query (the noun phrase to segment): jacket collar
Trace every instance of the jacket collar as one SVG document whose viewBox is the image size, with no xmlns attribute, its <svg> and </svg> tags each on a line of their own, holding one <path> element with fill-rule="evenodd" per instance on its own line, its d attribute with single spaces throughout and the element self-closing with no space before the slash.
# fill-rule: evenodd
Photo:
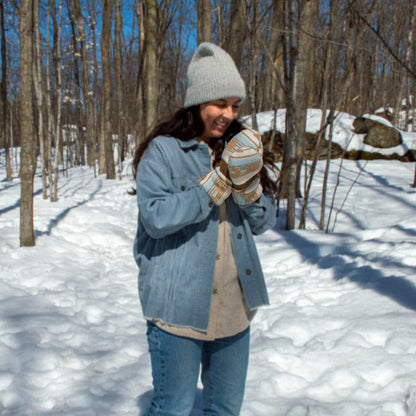
<svg viewBox="0 0 416 416">
<path fill-rule="evenodd" d="M 178 141 L 181 148 L 185 149 L 201 145 L 206 145 L 206 144 L 195 139 L 192 139 L 187 141 L 179 140 Z"/>
</svg>

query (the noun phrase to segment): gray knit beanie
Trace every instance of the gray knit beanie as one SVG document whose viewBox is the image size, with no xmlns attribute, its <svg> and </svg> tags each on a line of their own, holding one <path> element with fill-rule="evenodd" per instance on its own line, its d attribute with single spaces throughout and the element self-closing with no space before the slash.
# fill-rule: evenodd
<svg viewBox="0 0 416 416">
<path fill-rule="evenodd" d="M 187 74 L 187 88 L 185 100 L 185 108 L 196 105 L 219 99 L 233 97 L 240 98 L 243 102 L 246 96 L 245 91 L 245 84 L 230 55 L 222 49 L 214 44 L 205 42 L 199 45 L 194 54 L 188 67 Z"/>
</svg>

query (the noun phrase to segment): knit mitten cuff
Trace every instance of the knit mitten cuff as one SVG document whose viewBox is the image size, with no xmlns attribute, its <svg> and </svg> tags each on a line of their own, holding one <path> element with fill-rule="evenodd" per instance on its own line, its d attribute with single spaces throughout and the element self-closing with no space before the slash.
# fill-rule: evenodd
<svg viewBox="0 0 416 416">
<path fill-rule="evenodd" d="M 213 202 L 218 206 L 222 204 L 225 200 L 231 194 L 232 190 L 231 186 L 232 182 L 224 176 L 219 167 L 210 172 L 206 175 L 198 180 L 198 182 L 207 193 Z"/>
<path fill-rule="evenodd" d="M 242 206 L 250 204 L 256 202 L 260 197 L 263 191 L 263 188 L 260 182 L 259 176 L 257 175 L 256 180 L 252 181 L 248 186 L 242 189 L 238 189 L 232 188 L 232 197 L 235 203 Z M 243 187 L 238 187 L 241 188 Z"/>
</svg>

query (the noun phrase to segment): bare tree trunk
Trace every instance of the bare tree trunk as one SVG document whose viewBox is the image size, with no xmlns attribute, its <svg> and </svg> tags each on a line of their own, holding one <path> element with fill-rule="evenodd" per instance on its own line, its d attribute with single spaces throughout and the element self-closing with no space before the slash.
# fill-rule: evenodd
<svg viewBox="0 0 416 416">
<path fill-rule="evenodd" d="M 313 71 L 313 55 L 314 41 L 312 35 L 314 34 L 319 10 L 319 0 L 310 0 L 304 2 L 300 14 L 298 25 L 300 29 L 298 35 L 298 52 L 296 70 L 296 111 L 297 117 L 296 121 L 297 125 L 296 150 L 296 196 L 300 198 L 301 194 L 300 188 L 301 168 L 305 157 L 307 113 L 310 101 L 310 92 L 312 88 L 313 82 L 311 75 Z M 305 228 L 305 222 L 303 218 L 300 223 L 301 228 Z M 305 199 L 302 204 L 306 204 Z"/>
<path fill-rule="evenodd" d="M 405 79 L 405 74 L 399 70 L 399 66 L 400 66 L 397 62 L 393 62 L 394 71 L 392 75 L 393 79 L 392 87 L 396 90 L 395 97 L 393 104 L 393 124 L 397 127 L 401 128 L 400 121 L 400 115 L 403 103 L 403 87 Z M 396 30 L 393 30 L 391 34 L 391 42 L 395 51 L 399 51 L 399 45 L 401 40 L 399 35 Z M 397 18 L 400 17 L 401 12 L 398 8 L 394 8 L 392 12 L 393 14 L 393 21 L 397 21 Z"/>
<path fill-rule="evenodd" d="M 335 98 L 334 90 L 335 81 L 332 77 L 326 87 L 325 102 L 329 103 L 330 113 L 328 117 L 329 129 L 329 134 L 327 154 L 325 169 L 322 184 L 321 204 L 319 230 L 323 230 L 325 225 L 326 206 L 328 183 L 329 172 L 331 161 L 331 147 L 333 128 L 334 112 L 337 107 L 337 105 L 341 103 L 340 99 Z M 330 21 L 331 33 L 332 31 L 332 25 L 334 18 L 335 8 L 337 7 L 336 0 L 330 0 Z M 348 49 L 347 58 L 347 66 L 346 70 L 353 72 L 353 61 L 351 55 L 350 49 Z M 346 88 L 352 78 L 349 74 L 346 74 L 344 88 Z M 351 48 L 353 46 L 349 44 Z M 328 48 L 331 48 L 330 44 Z M 349 39 L 351 42 L 351 37 Z"/>
<path fill-rule="evenodd" d="M 47 150 L 46 154 L 47 164 L 47 169 L 49 178 L 50 188 L 50 199 L 52 196 L 52 184 L 53 180 L 52 167 L 52 139 L 54 135 L 54 121 L 52 109 L 52 97 L 51 84 L 50 65 L 51 67 L 50 58 L 50 13 L 52 8 L 50 0 L 48 0 L 47 10 L 46 29 L 46 107 L 47 119 L 46 138 Z M 53 0 L 53 8 L 55 8 L 55 0 Z"/>
<path fill-rule="evenodd" d="M 296 96 L 296 77 L 295 79 L 297 60 L 297 21 L 296 0 L 285 0 L 285 35 L 284 50 L 285 72 L 285 89 L 286 111 L 286 134 L 284 146 L 282 169 L 282 180 L 280 187 L 279 193 L 284 195 L 287 199 L 287 207 L 286 230 L 293 230 L 295 223 L 296 184 L 296 154 L 297 120 L 295 100 Z"/>
<path fill-rule="evenodd" d="M 413 82 L 411 94 L 412 94 L 412 100 L 413 106 L 412 104 L 411 119 L 411 132 L 415 132 L 416 130 L 415 128 L 416 124 L 416 109 L 415 105 L 416 101 L 416 79 L 415 82 Z"/>
<path fill-rule="evenodd" d="M 198 44 L 205 42 L 210 42 L 212 34 L 212 9 L 211 0 L 198 0 L 198 11 L 197 34 L 197 40 Z"/>
<path fill-rule="evenodd" d="M 259 54 L 260 56 L 258 37 L 257 31 L 258 27 L 258 5 L 256 1 L 252 3 L 252 13 L 248 19 L 249 53 L 249 66 L 250 70 L 249 72 L 248 93 L 249 101 L 252 123 L 252 127 L 256 130 L 258 130 L 257 119 L 257 88 L 257 83 L 259 60 Z"/>
<path fill-rule="evenodd" d="M 332 90 L 331 85 L 334 85 L 334 79 L 330 80 L 330 72 L 332 56 L 333 24 L 334 0 L 330 0 L 330 11 L 328 35 L 328 43 L 326 46 L 326 55 L 322 82 L 321 99 L 321 108 L 322 112 L 321 121 L 321 129 L 324 128 L 324 124 L 326 123 L 326 115 L 328 107 L 328 102 L 331 101 L 331 107 L 334 105 L 331 92 Z M 319 229 L 323 231 L 324 227 L 326 204 L 326 195 L 327 185 L 324 181 L 322 191 L 320 217 Z M 328 123 L 333 123 L 333 113 L 335 108 L 330 108 L 330 114 L 328 118 Z M 318 141 L 316 148 L 316 153 L 315 158 L 317 162 L 320 144 Z M 314 173 L 311 168 L 311 176 L 310 180 L 311 182 Z M 327 130 L 326 127 L 323 135 L 324 139 Z M 306 201 L 305 204 L 305 208 L 308 201 L 305 196 Z M 331 100 L 329 100 L 329 94 L 331 94 Z"/>
<path fill-rule="evenodd" d="M 322 139 L 325 138 L 326 133 L 327 129 L 327 125 L 330 124 L 333 119 L 333 111 L 331 108 L 331 112 L 328 117 L 328 121 L 326 121 L 327 105 L 327 100 L 325 99 L 322 103 L 321 108 L 322 112 L 320 128 L 319 132 L 317 134 L 317 140 L 315 148 L 314 158 L 313 158 L 308 178 L 305 182 L 304 199 L 299 227 L 300 229 L 304 229 L 306 224 L 306 217 L 307 203 L 308 205 L 310 191 L 317 164 L 318 163 Z M 323 228 L 323 222 L 325 211 L 325 203 L 321 207 L 321 215 L 320 230 L 324 229 Z M 330 66 L 326 66 L 325 74 L 327 72 L 327 68 Z M 331 54 L 327 52 L 327 56 Z"/>
<path fill-rule="evenodd" d="M 9 126 L 10 124 L 10 147 L 12 150 L 12 157 L 14 152 L 14 165 L 16 168 L 16 170 L 18 165 L 17 154 L 17 149 L 14 148 L 14 134 L 13 123 L 14 119 L 13 114 L 13 109 L 11 108 L 9 112 L 10 117 L 10 121 Z M 13 160 L 13 156 L 11 159 Z"/>
<path fill-rule="evenodd" d="M 37 103 L 38 117 L 38 135 L 40 155 L 40 163 L 41 167 L 43 199 L 48 199 L 47 190 L 47 170 L 45 148 L 44 121 L 43 77 L 42 62 L 42 46 L 39 25 L 39 0 L 34 0 L 33 16 L 34 24 L 35 45 L 34 52 L 35 50 L 34 63 L 34 84 Z"/>
<path fill-rule="evenodd" d="M 7 48 L 4 15 L 4 8 L 3 1 L 0 1 L 0 25 L 1 47 L 2 75 L 0 87 L 1 105 L 1 115 L 0 134 L 2 137 L 2 142 L 5 150 L 6 166 L 6 180 L 10 182 L 13 180 L 12 165 L 11 167 L 10 148 L 8 135 L 9 133 L 8 101 L 7 86 Z"/>
<path fill-rule="evenodd" d="M 282 48 L 283 44 L 283 38 L 282 34 L 284 31 L 283 25 L 282 0 L 273 0 L 273 8 L 271 22 L 270 38 L 267 45 L 263 41 L 263 45 L 269 58 L 266 60 L 264 73 L 263 92 L 263 109 L 268 110 L 271 108 L 275 110 L 278 103 L 283 103 L 283 88 L 279 88 L 283 85 L 283 52 Z"/>
<path fill-rule="evenodd" d="M 240 68 L 243 57 L 244 43 L 247 31 L 247 6 L 245 0 L 231 0 L 230 11 L 230 20 L 227 41 L 225 48 L 233 59 L 237 67 Z"/>
<path fill-rule="evenodd" d="M 410 67 L 412 63 L 411 61 L 412 57 L 412 50 L 414 50 L 414 28 L 416 24 L 416 6 L 414 0 L 410 4 L 410 20 L 405 58 L 405 65 Z M 406 97 L 407 107 L 406 118 L 406 122 L 404 128 L 405 131 L 408 131 L 409 114 L 412 110 L 411 109 L 412 107 L 414 113 L 415 104 L 412 99 L 410 89 L 411 78 L 407 72 L 406 74 L 406 78 L 402 81 L 406 81 L 408 94 L 407 92 Z M 413 80 L 416 82 L 416 79 Z"/>
<path fill-rule="evenodd" d="M 413 183 L 412 187 L 415 188 L 416 188 L 416 165 L 415 163 L 414 174 Z"/>
<path fill-rule="evenodd" d="M 101 160 L 99 157 L 101 149 L 100 140 L 98 134 L 99 117 L 98 110 L 100 98 L 98 92 L 99 91 L 98 84 L 98 73 L 99 75 L 97 52 L 98 47 L 96 29 L 98 17 L 97 18 L 96 1 L 87 1 L 88 9 L 90 33 L 91 33 L 92 53 L 92 90 L 88 91 L 91 97 L 91 126 L 92 124 L 91 133 L 91 143 L 90 143 L 92 150 L 91 155 L 91 159 L 89 159 L 89 164 L 91 161 L 94 168 L 94 175 L 97 176 L 97 158 L 99 164 Z M 101 168 L 105 171 L 105 166 Z"/>
<path fill-rule="evenodd" d="M 217 37 L 219 46 L 220 46 L 224 48 L 227 42 L 227 32 L 226 27 L 224 27 L 226 24 L 225 20 L 222 15 L 221 12 L 224 7 L 224 2 L 225 4 L 226 0 L 220 0 L 218 6 L 213 9 L 214 15 L 217 21 L 217 25 L 216 36 Z"/>
<path fill-rule="evenodd" d="M 408 49 L 406 53 L 406 63 L 409 67 L 411 63 L 411 50 L 414 49 L 414 28 L 416 20 L 416 6 L 414 0 L 411 3 L 411 10 L 410 29 L 408 35 Z M 414 99 L 415 95 L 412 96 L 413 100 L 410 100 L 412 107 L 412 131 L 414 131 L 415 119 L 415 104 Z M 413 183 L 412 186 L 416 189 L 416 165 L 415 163 Z M 408 104 L 410 105 L 409 101 L 410 93 L 408 95 Z M 416 82 L 416 79 L 413 80 Z M 408 111 L 410 111 L 409 109 L 408 107 Z M 407 124 L 406 129 L 407 131 Z"/>
<path fill-rule="evenodd" d="M 56 109 L 54 131 L 54 141 L 55 139 L 54 148 L 51 144 L 50 149 L 51 155 L 50 159 L 53 160 L 50 171 L 50 182 L 51 186 L 50 193 L 50 198 L 51 202 L 57 202 L 58 200 L 59 163 L 61 158 L 61 138 L 62 134 L 61 129 L 62 102 L 61 98 L 62 94 L 62 79 L 61 56 L 61 41 L 62 19 L 62 0 L 58 0 L 58 20 L 56 19 L 55 10 L 56 1 L 52 1 L 52 18 L 54 26 L 54 40 L 53 51 L 56 80 Z"/>
<path fill-rule="evenodd" d="M 94 122 L 94 105 L 93 101 L 94 93 L 91 86 L 90 77 L 90 66 L 88 62 L 87 51 L 87 46 L 86 48 L 87 41 L 85 31 L 84 22 L 81 10 L 80 1 L 78 0 L 71 0 L 71 10 L 73 17 L 76 22 L 79 33 L 80 50 L 82 73 L 82 89 L 86 114 L 85 121 L 86 126 L 85 133 L 87 149 L 87 162 L 89 167 L 95 167 L 95 130 L 96 130 Z"/>
<path fill-rule="evenodd" d="M 349 25 L 348 29 L 346 42 L 347 46 L 347 52 L 345 60 L 344 75 L 343 79 L 336 86 L 334 76 L 330 77 L 329 96 L 329 106 L 331 110 L 327 123 L 329 124 L 330 128 L 326 165 L 322 185 L 321 204 L 320 223 L 319 227 L 322 231 L 324 227 L 327 190 L 327 183 L 329 174 L 329 170 L 331 162 L 331 147 L 333 128 L 334 110 L 340 107 L 348 93 L 353 79 L 356 72 L 356 57 L 355 46 L 363 36 L 364 30 L 364 25 L 359 25 L 358 20 L 352 19 Z M 330 5 L 330 19 L 331 25 L 334 20 L 334 13 L 338 6 L 336 0 L 331 0 Z M 378 0 L 373 0 L 368 9 L 367 16 L 371 16 L 378 4 Z M 359 97 L 355 96 L 344 108 L 345 108 Z M 334 92 L 336 88 L 337 96 Z M 321 108 L 324 110 L 323 105 Z"/>
<path fill-rule="evenodd" d="M 34 176 L 36 168 L 36 145 L 34 131 L 33 102 L 32 103 L 33 89 L 32 69 L 33 65 L 33 0 L 21 0 L 20 7 L 20 63 L 21 85 L 20 121 L 21 137 L 21 165 L 20 169 L 21 187 L 20 218 L 20 246 L 35 246 L 33 215 L 34 216 L 33 198 L 34 182 Z"/>
<path fill-rule="evenodd" d="M 366 25 L 358 20 L 353 19 L 348 28 L 346 43 L 347 54 L 345 59 L 344 76 L 340 83 L 336 86 L 337 92 L 337 98 L 334 104 L 335 108 L 339 108 L 343 102 L 347 102 L 352 98 L 349 92 L 353 80 L 356 75 L 356 46 L 361 41 L 365 31 Z M 365 19 L 370 20 L 372 15 L 378 6 L 379 0 L 372 0 L 372 3 L 369 4 Z M 358 0 L 354 0 L 350 3 L 353 9 L 352 15 L 356 17 L 356 11 L 353 4 Z M 338 7 L 338 2 L 331 7 Z"/>
<path fill-rule="evenodd" d="M 74 87 L 75 103 L 75 119 L 72 124 L 77 128 L 74 136 L 75 150 L 75 155 L 73 159 L 76 165 L 85 165 L 85 143 L 83 129 L 83 121 L 81 105 L 81 92 L 82 88 L 81 83 L 80 67 L 79 63 L 81 55 L 78 44 L 80 37 L 79 31 L 73 9 L 73 1 L 67 2 L 68 13 L 70 17 L 70 24 L 72 33 L 73 57 L 73 74 L 75 83 Z M 72 125 L 71 128 L 71 140 L 73 136 L 72 131 Z"/>
<path fill-rule="evenodd" d="M 145 44 L 145 82 L 144 86 L 145 104 L 145 122 L 146 132 L 149 132 L 154 126 L 157 120 L 158 98 L 158 62 L 157 53 L 159 40 L 157 34 L 157 4 L 156 0 L 145 0 L 146 8 Z"/>
<path fill-rule="evenodd" d="M 144 92 L 144 82 L 145 60 L 145 36 L 146 32 L 145 27 L 146 27 L 145 20 L 145 8 L 144 3 L 142 0 L 137 8 L 137 16 L 139 28 L 139 45 L 138 68 L 137 77 L 136 100 L 136 106 L 137 120 L 135 128 L 136 144 L 139 144 L 146 135 L 145 120 L 145 114 L 144 107 L 145 109 Z"/>
<path fill-rule="evenodd" d="M 117 124 L 118 146 L 118 169 L 119 179 L 121 179 L 122 171 L 122 161 L 124 161 L 124 156 L 126 141 L 123 126 L 124 126 L 123 97 L 122 62 L 121 37 L 122 27 L 121 0 L 116 0 L 115 3 L 115 80 L 117 100 Z"/>
<path fill-rule="evenodd" d="M 103 129 L 101 134 L 105 157 L 105 171 L 107 179 L 115 179 L 115 172 L 113 146 L 113 138 L 111 128 L 111 32 L 113 9 L 113 0 L 103 0 L 103 24 L 101 40 L 102 72 L 102 115 L 103 119 L 102 124 Z"/>
</svg>

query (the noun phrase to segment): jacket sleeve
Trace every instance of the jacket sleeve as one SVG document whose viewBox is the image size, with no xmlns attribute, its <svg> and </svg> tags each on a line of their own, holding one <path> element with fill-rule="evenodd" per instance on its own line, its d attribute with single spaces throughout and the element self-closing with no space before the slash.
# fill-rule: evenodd
<svg viewBox="0 0 416 416">
<path fill-rule="evenodd" d="M 136 179 L 137 199 L 139 211 L 139 218 L 149 236 L 155 239 L 159 239 L 174 233 L 191 224 L 200 222 L 207 218 L 214 205 L 208 195 L 198 183 L 184 190 L 175 190 L 173 183 L 172 167 L 164 155 L 164 151 L 156 141 L 152 141 L 143 156 L 138 166 Z"/>
<path fill-rule="evenodd" d="M 276 220 L 277 204 L 273 196 L 267 195 L 262 194 L 258 201 L 254 203 L 243 206 L 240 206 L 240 208 L 243 212 L 249 224 L 251 230 L 254 235 L 260 234 L 274 227 Z"/>
</svg>

